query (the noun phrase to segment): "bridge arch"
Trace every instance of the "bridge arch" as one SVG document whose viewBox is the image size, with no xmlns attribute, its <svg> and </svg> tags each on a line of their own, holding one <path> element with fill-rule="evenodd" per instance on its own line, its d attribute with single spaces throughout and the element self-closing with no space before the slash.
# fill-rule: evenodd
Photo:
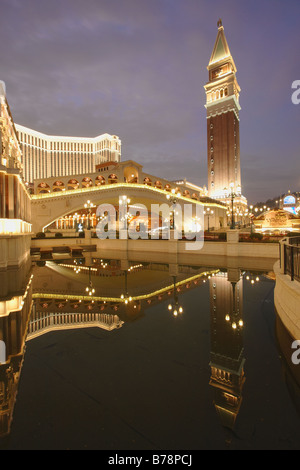
<svg viewBox="0 0 300 470">
<path fill-rule="evenodd" d="M 93 180 L 89 177 L 84 177 L 82 180 L 82 188 L 88 188 L 92 186 L 93 186 Z"/>
<path fill-rule="evenodd" d="M 152 181 L 149 177 L 145 177 L 144 180 L 144 184 L 150 186 L 152 186 Z"/>
<path fill-rule="evenodd" d="M 95 180 L 95 184 L 96 186 L 100 186 L 106 184 L 106 180 L 105 180 L 104 176 L 100 175 L 98 175 Z"/>
<path fill-rule="evenodd" d="M 65 184 L 60 180 L 58 180 L 53 183 L 52 191 L 54 192 L 63 191 L 67 188 L 65 188 Z"/>
<path fill-rule="evenodd" d="M 46 194 L 32 195 L 32 210 L 33 232 L 37 233 L 43 230 L 58 219 L 68 216 L 68 215 L 84 209 L 84 206 L 89 199 L 96 207 L 105 203 L 119 206 L 119 197 L 124 194 L 131 201 L 131 205 L 143 204 L 150 212 L 151 204 L 169 204 L 167 197 L 169 191 L 142 184 L 115 183 L 110 185 L 104 185 L 78 189 L 79 190 L 62 191 Z M 181 196 L 178 197 L 178 203 L 182 205 L 187 203 L 204 205 L 204 203 Z"/>
<path fill-rule="evenodd" d="M 38 185 L 37 190 L 38 194 L 42 194 L 49 193 L 51 192 L 51 188 L 50 187 L 47 183 L 43 182 Z"/>
<path fill-rule="evenodd" d="M 134 166 L 128 166 L 124 168 L 124 180 L 128 183 L 137 183 L 138 181 L 139 174 L 138 169 Z"/>
<path fill-rule="evenodd" d="M 108 177 L 108 183 L 110 184 L 114 184 L 118 183 L 118 179 L 117 175 L 113 173 L 112 175 L 111 173 Z"/>
<path fill-rule="evenodd" d="M 70 179 L 68 182 L 68 187 L 67 189 L 69 190 L 78 189 L 80 185 L 79 181 L 76 179 Z"/>
</svg>

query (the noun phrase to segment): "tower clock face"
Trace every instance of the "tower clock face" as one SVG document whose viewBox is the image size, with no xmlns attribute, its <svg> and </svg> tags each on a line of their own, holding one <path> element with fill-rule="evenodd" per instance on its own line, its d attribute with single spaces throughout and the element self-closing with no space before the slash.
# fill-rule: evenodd
<svg viewBox="0 0 300 470">
<path fill-rule="evenodd" d="M 214 79 L 219 77 L 225 73 L 223 68 L 221 67 L 216 69 L 212 72 L 212 78 Z"/>
<path fill-rule="evenodd" d="M 216 78 L 220 76 L 223 72 L 222 68 L 219 68 L 213 71 L 213 78 Z"/>
<path fill-rule="evenodd" d="M 226 63 L 226 64 L 222 65 L 224 66 L 219 67 L 212 71 L 212 79 L 215 79 L 229 72 L 231 69 L 230 65 Z"/>
</svg>

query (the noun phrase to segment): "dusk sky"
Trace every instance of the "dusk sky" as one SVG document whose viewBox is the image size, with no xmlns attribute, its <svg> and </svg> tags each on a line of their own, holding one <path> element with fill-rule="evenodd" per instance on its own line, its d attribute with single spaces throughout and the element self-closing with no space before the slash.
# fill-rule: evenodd
<svg viewBox="0 0 300 470">
<path fill-rule="evenodd" d="M 251 204 L 288 191 L 300 190 L 300 106 L 292 103 L 292 82 L 300 79 L 300 0 L 68 0 L 0 0 L 0 78 L 6 85 L 8 102 L 15 122 L 47 134 L 94 137 L 105 132 L 118 135 L 122 141 L 122 161 L 132 159 L 143 165 L 146 172 L 169 179 L 186 178 L 197 185 L 207 185 L 206 126 L 205 94 L 203 86 L 208 80 L 207 67 L 217 34 L 217 20 L 222 17 L 225 34 L 237 68 L 237 79 L 241 88 L 240 101 L 241 160 L 243 193 Z"/>
</svg>

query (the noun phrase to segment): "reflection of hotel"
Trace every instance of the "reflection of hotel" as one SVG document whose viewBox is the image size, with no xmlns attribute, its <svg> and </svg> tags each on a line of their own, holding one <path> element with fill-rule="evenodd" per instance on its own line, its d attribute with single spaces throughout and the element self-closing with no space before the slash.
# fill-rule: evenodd
<svg viewBox="0 0 300 470">
<path fill-rule="evenodd" d="M 226 428 L 233 429 L 242 401 L 242 390 L 245 379 L 244 376 L 244 353 L 242 332 L 243 328 L 243 282 L 240 276 L 239 270 L 233 270 L 233 272 L 221 272 L 217 274 L 210 279 L 211 323 L 211 377 L 210 384 L 214 391 L 214 404 L 222 425 Z"/>
<path fill-rule="evenodd" d="M 0 292 L 1 296 L 0 307 L 0 340 L 4 342 L 5 346 L 5 362 L 0 363 L 0 438 L 9 434 L 18 387 L 25 349 L 25 343 L 32 301 L 32 278 L 30 274 L 31 262 L 22 265 L 18 270 L 3 271 L 0 276 Z"/>
<path fill-rule="evenodd" d="M 93 138 L 52 136 L 44 134 L 17 124 L 15 124 L 22 152 L 22 163 L 24 170 L 24 177 L 26 182 L 31 183 L 36 179 L 90 173 L 95 171 L 97 165 L 107 162 L 119 162 L 121 154 L 121 141 L 116 135 L 103 134 Z"/>
</svg>

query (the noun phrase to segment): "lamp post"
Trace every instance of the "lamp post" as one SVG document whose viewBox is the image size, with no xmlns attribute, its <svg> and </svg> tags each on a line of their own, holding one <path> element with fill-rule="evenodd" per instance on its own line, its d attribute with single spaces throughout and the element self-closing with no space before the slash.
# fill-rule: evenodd
<svg viewBox="0 0 300 470">
<path fill-rule="evenodd" d="M 176 205 L 179 197 L 180 197 L 181 194 L 179 193 L 176 194 L 175 189 L 172 189 L 171 194 L 169 194 L 166 196 L 167 200 L 171 202 L 172 206 Z M 171 229 L 175 229 L 175 211 L 174 206 L 170 212 L 170 216 L 172 213 L 172 218 Z"/>
<path fill-rule="evenodd" d="M 209 208 L 208 208 L 204 211 L 204 215 L 207 215 L 208 217 L 208 233 L 210 230 L 210 215 L 212 216 L 214 213 L 214 211 Z"/>
<path fill-rule="evenodd" d="M 95 206 L 92 202 L 88 200 L 86 204 L 84 205 L 85 209 L 88 209 L 88 224 L 87 229 L 90 230 L 91 228 L 90 221 L 90 217 L 92 210 Z"/>
<path fill-rule="evenodd" d="M 121 232 L 125 230 L 127 231 L 130 214 L 128 211 L 127 205 L 130 204 L 131 200 L 125 195 L 119 197 L 119 213 L 118 217 L 119 221 L 119 232 Z"/>
<path fill-rule="evenodd" d="M 231 227 L 229 227 L 233 230 L 235 229 L 235 225 L 234 206 L 234 202 L 235 198 L 241 195 L 241 188 L 239 185 L 237 188 L 237 192 L 234 191 L 234 182 L 230 183 L 230 190 L 229 195 L 226 187 L 225 189 L 226 197 L 230 197 L 231 201 Z"/>
</svg>

